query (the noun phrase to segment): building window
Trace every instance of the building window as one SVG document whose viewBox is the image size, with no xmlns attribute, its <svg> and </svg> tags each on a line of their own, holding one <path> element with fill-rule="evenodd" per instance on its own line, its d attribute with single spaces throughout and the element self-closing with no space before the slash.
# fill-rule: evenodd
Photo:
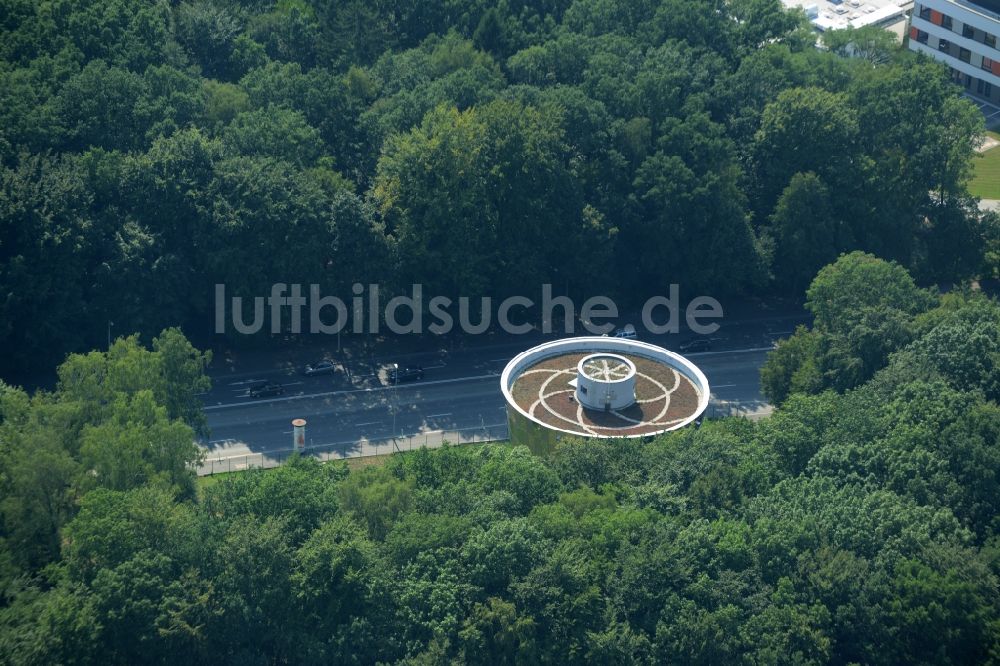
<svg viewBox="0 0 1000 666">
<path fill-rule="evenodd" d="M 916 41 L 923 44 L 927 44 L 928 38 L 928 33 L 924 31 L 918 29 L 916 35 Z"/>
<path fill-rule="evenodd" d="M 973 39 L 975 31 L 971 25 L 967 24 L 963 24 L 962 32 L 964 38 Z"/>
<path fill-rule="evenodd" d="M 991 47 L 996 48 L 996 36 L 986 33 L 983 40 L 984 44 Z"/>
<path fill-rule="evenodd" d="M 947 15 L 942 15 L 942 27 L 952 31 L 953 25 L 952 17 Z"/>
<path fill-rule="evenodd" d="M 931 9 L 925 6 L 921 6 L 919 13 L 919 16 L 922 20 L 929 21 L 931 20 Z"/>
<path fill-rule="evenodd" d="M 989 58 L 984 56 L 982 60 L 981 68 L 984 70 L 990 71 L 992 70 L 993 60 Z"/>
<path fill-rule="evenodd" d="M 972 83 L 972 79 L 971 75 L 966 75 L 965 78 L 965 84 L 964 84 L 966 88 L 971 88 Z"/>
<path fill-rule="evenodd" d="M 970 63 L 971 58 L 971 54 L 970 50 L 963 48 L 959 48 L 959 59 L 966 63 Z"/>
<path fill-rule="evenodd" d="M 938 50 L 944 52 L 948 52 L 950 48 L 950 44 L 948 40 L 940 39 L 938 45 Z"/>
</svg>

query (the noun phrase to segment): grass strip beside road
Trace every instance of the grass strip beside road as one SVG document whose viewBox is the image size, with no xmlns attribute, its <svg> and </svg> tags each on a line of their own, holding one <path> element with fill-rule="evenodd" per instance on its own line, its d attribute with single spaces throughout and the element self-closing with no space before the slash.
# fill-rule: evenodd
<svg viewBox="0 0 1000 666">
<path fill-rule="evenodd" d="M 349 471 L 354 472 L 370 467 L 375 467 L 383 465 L 393 456 L 403 456 L 415 453 L 419 449 L 412 451 L 404 451 L 368 456 L 361 456 L 327 461 L 323 464 L 334 463 L 345 463 Z M 221 472 L 216 474 L 196 477 L 196 486 L 199 496 L 203 497 L 204 491 L 220 482 L 227 477 L 244 473 L 249 469 L 260 469 L 255 467 L 242 470 L 230 472 Z M 488 444 L 510 446 L 508 440 L 489 442 L 469 443 L 463 444 L 459 443 L 453 444 L 449 443 L 449 446 L 460 446 L 479 447 Z M 278 468 L 278 467 L 263 468 L 264 473 Z M 431 451 L 441 448 L 435 447 Z"/>
</svg>

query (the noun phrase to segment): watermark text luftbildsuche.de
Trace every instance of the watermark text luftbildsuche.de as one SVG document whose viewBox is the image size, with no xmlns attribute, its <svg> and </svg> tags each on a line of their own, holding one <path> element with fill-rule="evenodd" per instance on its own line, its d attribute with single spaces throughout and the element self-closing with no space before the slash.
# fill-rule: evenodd
<svg viewBox="0 0 1000 666">
<path fill-rule="evenodd" d="M 495 319 L 500 329 L 511 334 L 525 334 L 537 329 L 532 323 L 535 305 L 540 305 L 541 332 L 548 334 L 555 331 L 554 323 L 561 320 L 561 334 L 575 335 L 577 321 L 589 334 L 602 335 L 614 330 L 619 311 L 614 301 L 607 296 L 591 296 L 578 307 L 569 296 L 553 296 L 551 283 L 542 284 L 540 303 L 524 295 L 507 296 L 493 308 L 494 298 L 488 296 L 473 298 L 462 296 L 456 299 L 439 295 L 426 298 L 421 284 L 411 284 L 410 296 L 393 296 L 382 306 L 379 285 L 355 283 L 347 301 L 335 295 L 322 295 L 318 285 L 274 283 L 268 296 L 256 296 L 249 299 L 239 296 L 227 298 L 225 284 L 215 284 L 215 333 L 225 335 L 229 321 L 238 334 L 253 335 L 263 330 L 267 318 L 271 334 L 283 333 L 338 334 L 342 332 L 379 334 L 382 324 L 394 334 L 421 333 L 446 334 L 458 327 L 463 333 L 472 335 L 486 333 Z M 642 326 L 652 334 L 676 333 L 680 331 L 681 308 L 679 284 L 670 284 L 668 295 L 654 295 L 645 301 L 641 312 Z M 719 323 L 702 321 L 723 317 L 723 306 L 711 296 L 696 296 L 683 307 L 684 324 L 695 334 L 709 335 L 719 329 Z M 248 324 L 244 304 L 252 299 L 252 315 Z"/>
</svg>

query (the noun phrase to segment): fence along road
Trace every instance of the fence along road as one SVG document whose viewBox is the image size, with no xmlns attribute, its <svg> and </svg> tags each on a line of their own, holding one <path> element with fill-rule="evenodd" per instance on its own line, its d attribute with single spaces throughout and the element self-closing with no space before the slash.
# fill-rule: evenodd
<svg viewBox="0 0 1000 666">
<path fill-rule="evenodd" d="M 403 436 L 378 440 L 347 441 L 323 444 L 314 444 L 308 439 L 302 455 L 314 457 L 323 462 L 409 451 L 422 447 L 437 448 L 447 442 L 451 444 L 463 444 L 508 440 L 508 428 L 506 423 L 491 425 L 447 431 L 442 430 L 421 432 Z M 218 457 L 206 459 L 197 470 L 199 476 L 246 470 L 250 468 L 271 468 L 280 466 L 296 452 L 290 448 L 285 450 Z"/>
</svg>

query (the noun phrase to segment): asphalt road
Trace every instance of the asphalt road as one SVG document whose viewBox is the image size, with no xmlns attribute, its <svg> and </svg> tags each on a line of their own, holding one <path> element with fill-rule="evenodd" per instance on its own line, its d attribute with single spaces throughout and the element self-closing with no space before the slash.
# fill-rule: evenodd
<svg viewBox="0 0 1000 666">
<path fill-rule="evenodd" d="M 208 459 L 227 459 L 259 455 L 270 456 L 292 448 L 292 419 L 306 418 L 306 449 L 327 451 L 338 457 L 388 452 L 390 442 L 403 449 L 442 440 L 470 440 L 505 433 L 504 401 L 499 386 L 499 375 L 508 360 L 521 351 L 555 335 L 530 334 L 519 336 L 483 336 L 479 339 L 414 341 L 411 347 L 383 345 L 379 356 L 358 344 L 346 345 L 338 354 L 335 343 L 325 341 L 326 347 L 296 348 L 286 352 L 222 357 L 210 370 L 214 386 L 203 398 L 211 434 L 205 444 Z M 707 375 L 713 392 L 708 415 L 738 411 L 745 414 L 766 413 L 769 409 L 759 390 L 759 369 L 775 339 L 789 334 L 797 324 L 809 321 L 804 312 L 750 314 L 738 319 L 727 319 L 712 341 L 712 351 L 688 355 Z M 424 367 L 424 379 L 391 386 L 384 372 L 391 362 Z M 282 384 L 285 395 L 259 399 L 248 397 L 248 384 L 262 379 Z M 306 363 L 326 356 L 338 362 L 337 372 L 308 378 L 300 373 Z M 685 336 L 680 334 L 656 336 L 640 333 L 640 339 L 674 349 Z"/>
</svg>

